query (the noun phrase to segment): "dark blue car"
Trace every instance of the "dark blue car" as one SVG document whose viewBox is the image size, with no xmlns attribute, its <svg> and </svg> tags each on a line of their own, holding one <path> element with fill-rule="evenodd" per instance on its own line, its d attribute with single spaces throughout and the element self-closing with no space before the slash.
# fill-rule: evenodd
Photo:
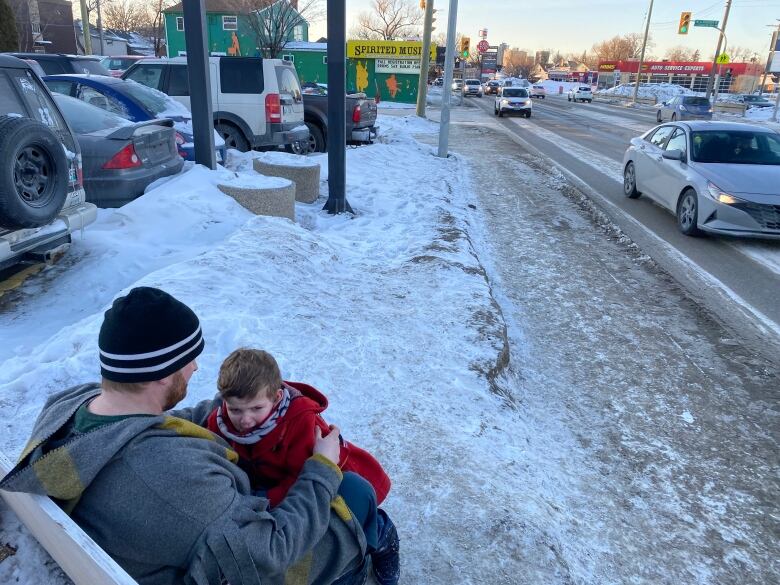
<svg viewBox="0 0 780 585">
<path fill-rule="evenodd" d="M 73 97 L 121 116 L 133 122 L 140 122 L 163 118 L 168 118 L 174 120 L 174 127 L 177 132 L 176 140 L 180 156 L 186 160 L 194 160 L 194 150 L 191 114 L 186 107 L 163 93 L 132 81 L 100 76 L 66 74 L 46 76 L 43 79 L 51 91 Z M 224 141 L 215 133 L 215 144 L 217 152 L 217 162 L 221 163 L 225 160 L 226 148 Z"/>
</svg>

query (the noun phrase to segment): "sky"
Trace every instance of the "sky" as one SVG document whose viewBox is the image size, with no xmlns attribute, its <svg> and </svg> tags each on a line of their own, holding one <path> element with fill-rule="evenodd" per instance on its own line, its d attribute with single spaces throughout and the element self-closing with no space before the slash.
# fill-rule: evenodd
<svg viewBox="0 0 780 585">
<path fill-rule="evenodd" d="M 593 44 L 619 34 L 631 32 L 643 32 L 644 20 L 650 0 L 544 0 L 493 0 L 489 3 L 472 0 L 460 0 L 458 12 L 458 31 L 472 38 L 472 44 L 480 29 L 487 27 L 491 44 L 507 43 L 511 46 L 532 51 L 550 48 L 563 53 L 589 51 Z M 704 56 L 714 52 L 718 34 L 713 29 L 692 27 L 689 35 L 677 35 L 677 27 L 681 11 L 691 11 L 693 19 L 722 20 L 725 0 L 655 0 L 650 31 L 655 44 L 651 53 L 661 58 L 667 49 L 678 45 L 700 50 Z M 769 50 L 772 29 L 768 25 L 777 25 L 780 18 L 780 0 L 733 0 L 726 32 L 729 45 L 749 47 L 763 55 Z M 358 14 L 371 8 L 372 0 L 347 0 L 347 30 L 356 24 Z M 438 11 L 435 34 L 446 30 L 448 0 L 435 0 L 435 7 Z M 314 24 L 310 33 L 312 41 L 325 35 L 325 21 Z M 416 5 L 417 0 L 409 0 Z"/>
</svg>

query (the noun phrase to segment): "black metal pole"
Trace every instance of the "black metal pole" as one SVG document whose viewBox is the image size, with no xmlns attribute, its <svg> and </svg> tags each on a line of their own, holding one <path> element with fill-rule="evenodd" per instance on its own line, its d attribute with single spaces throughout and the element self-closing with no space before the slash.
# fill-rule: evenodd
<svg viewBox="0 0 780 585">
<path fill-rule="evenodd" d="M 346 198 L 346 21 L 345 0 L 327 0 L 327 18 L 328 100 L 328 132 L 327 139 L 328 161 L 328 198 L 323 209 L 332 215 L 345 212 L 354 213 Z"/>
<path fill-rule="evenodd" d="M 214 140 L 213 112 L 211 99 L 209 62 L 206 23 L 205 0 L 183 0 L 183 7 L 188 76 L 189 82 L 195 154 L 195 161 L 211 169 L 216 169 L 216 160 Z"/>
</svg>

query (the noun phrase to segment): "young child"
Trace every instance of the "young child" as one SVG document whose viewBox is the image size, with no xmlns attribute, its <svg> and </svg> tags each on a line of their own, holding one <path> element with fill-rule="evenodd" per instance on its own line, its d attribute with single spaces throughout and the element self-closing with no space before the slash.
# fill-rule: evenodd
<svg viewBox="0 0 780 585">
<path fill-rule="evenodd" d="M 221 366 L 218 379 L 218 389 L 223 402 L 208 417 L 207 428 L 226 440 L 240 456 L 240 464 L 249 476 L 253 489 L 262 492 L 274 507 L 280 503 L 296 480 L 305 462 L 313 453 L 316 426 L 320 428 L 324 437 L 329 431 L 329 426 L 320 414 L 328 407 L 327 397 L 308 384 L 283 381 L 277 362 L 270 354 L 262 350 L 243 348 L 230 353 Z M 377 518 L 377 546 L 371 557 L 375 576 L 380 585 L 396 585 L 400 571 L 398 538 L 396 529 L 384 510 L 379 508 Z M 374 487 L 379 505 L 386 498 L 392 482 L 380 464 L 371 454 L 342 438 L 339 466 L 344 472 L 356 472 Z"/>
</svg>

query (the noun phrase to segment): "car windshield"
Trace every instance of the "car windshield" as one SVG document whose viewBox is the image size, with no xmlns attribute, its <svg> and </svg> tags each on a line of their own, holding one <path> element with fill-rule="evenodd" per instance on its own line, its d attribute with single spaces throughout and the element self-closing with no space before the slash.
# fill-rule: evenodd
<svg viewBox="0 0 780 585">
<path fill-rule="evenodd" d="M 766 132 L 743 130 L 736 131 L 728 130 L 713 130 L 711 131 L 694 131 L 691 135 L 691 144 L 692 148 L 691 157 L 693 161 L 702 163 L 780 165 L 780 136 L 770 132 Z"/>
<path fill-rule="evenodd" d="M 505 88 L 503 92 L 503 97 L 528 97 L 527 90 L 522 88 Z"/>
<path fill-rule="evenodd" d="M 57 103 L 68 123 L 77 134 L 86 134 L 98 131 L 129 125 L 129 121 L 117 115 L 102 109 L 83 102 L 75 98 L 58 94 L 54 97 Z"/>
<path fill-rule="evenodd" d="M 86 59 L 81 58 L 70 60 L 75 72 L 78 73 L 98 75 L 106 76 L 110 75 L 109 71 L 98 61 L 91 59 Z"/>
<path fill-rule="evenodd" d="M 189 119 L 191 115 L 184 105 L 171 98 L 167 95 L 161 92 L 131 80 L 124 80 L 121 84 L 121 89 L 132 98 L 138 102 L 150 113 L 155 117 L 162 116 L 184 118 Z"/>
<path fill-rule="evenodd" d="M 579 91 L 590 92 L 591 90 L 591 88 L 589 87 L 579 87 Z"/>
<path fill-rule="evenodd" d="M 466 83 L 468 85 L 480 85 L 480 82 L 477 80 L 466 80 L 465 84 Z"/>
</svg>

